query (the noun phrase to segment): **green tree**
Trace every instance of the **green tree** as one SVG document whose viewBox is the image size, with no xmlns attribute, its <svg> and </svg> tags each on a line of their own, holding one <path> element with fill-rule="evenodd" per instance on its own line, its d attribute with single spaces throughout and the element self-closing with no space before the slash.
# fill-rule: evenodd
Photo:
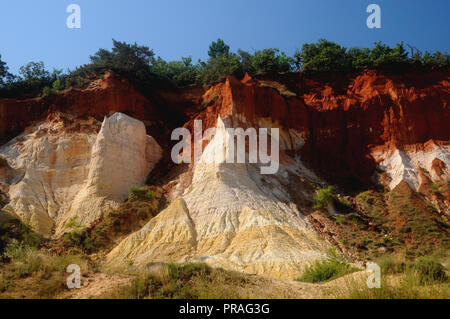
<svg viewBox="0 0 450 319">
<path fill-rule="evenodd" d="M 372 51 L 368 48 L 359 48 L 355 47 L 348 50 L 347 54 L 348 54 L 350 61 L 351 59 L 352 68 L 356 70 L 359 70 L 364 68 L 373 66 L 373 62 L 370 56 L 371 52 Z"/>
<path fill-rule="evenodd" d="M 103 67 L 115 69 L 134 70 L 141 68 L 148 68 L 153 64 L 155 60 L 153 51 L 146 46 L 140 46 L 136 44 L 129 44 L 125 42 L 117 41 L 113 39 L 113 47 L 111 51 L 100 49 L 95 55 L 90 57 L 92 64 Z"/>
<path fill-rule="evenodd" d="M 242 76 L 242 69 L 240 60 L 239 56 L 229 51 L 229 46 L 224 43 L 222 39 L 218 39 L 217 42 L 212 42 L 209 48 L 209 52 L 208 53 L 210 57 L 207 62 L 199 61 L 200 67 L 199 65 L 200 70 L 197 76 L 197 80 L 205 84 L 209 84 L 222 79 L 228 75 Z"/>
<path fill-rule="evenodd" d="M 3 88 L 5 84 L 13 80 L 13 75 L 7 71 L 9 70 L 9 69 L 6 63 L 1 60 L 1 54 L 0 57 L 0 89 L 2 86 Z"/>
<path fill-rule="evenodd" d="M 199 69 L 198 65 L 192 65 L 192 57 L 182 57 L 181 61 L 173 61 L 167 62 L 160 57 L 154 62 L 153 67 L 153 72 L 162 77 L 165 77 L 171 80 L 175 85 L 180 86 L 185 86 L 196 82 Z"/>
<path fill-rule="evenodd" d="M 229 53 L 230 47 L 226 44 L 225 44 L 223 40 L 219 38 L 216 43 L 213 41 L 209 47 L 209 49 L 208 53 L 209 57 L 213 59 L 218 58 L 223 55 L 228 55 Z"/>
<path fill-rule="evenodd" d="M 294 56 L 294 62 L 298 69 L 320 71 L 331 71 L 351 68 L 351 62 L 346 53 L 346 48 L 342 47 L 336 43 L 321 38 L 317 43 L 308 44 L 304 44 L 301 50 L 297 51 Z"/>
<path fill-rule="evenodd" d="M 378 42 L 372 50 L 371 55 L 373 62 L 374 66 L 381 67 L 385 68 L 390 67 L 390 68 L 395 67 L 406 66 L 409 62 L 408 58 L 408 54 L 404 48 L 403 42 L 397 43 L 395 48 L 391 48 Z"/>
<path fill-rule="evenodd" d="M 38 62 L 31 62 L 24 66 L 21 66 L 19 70 L 19 80 L 27 82 L 31 82 L 50 81 L 51 77 L 51 75 L 49 71 L 45 70 L 45 67 L 44 62 L 40 61 Z"/>
<path fill-rule="evenodd" d="M 273 48 L 268 48 L 270 49 L 258 50 L 252 55 L 244 51 L 240 50 L 238 51 L 241 58 L 243 71 L 251 74 L 266 73 L 273 73 L 286 72 L 292 70 L 292 58 L 287 57 L 285 53 L 281 52 L 277 49 Z"/>
</svg>

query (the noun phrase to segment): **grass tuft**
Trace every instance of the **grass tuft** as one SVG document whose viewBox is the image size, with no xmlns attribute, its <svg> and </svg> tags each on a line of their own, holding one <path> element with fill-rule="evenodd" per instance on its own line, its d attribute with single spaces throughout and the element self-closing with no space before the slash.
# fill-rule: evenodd
<svg viewBox="0 0 450 319">
<path fill-rule="evenodd" d="M 352 267 L 345 259 L 342 255 L 338 254 L 336 250 L 333 249 L 328 252 L 328 257 L 325 259 L 315 261 L 312 265 L 305 267 L 305 271 L 299 279 L 297 279 L 298 281 L 314 283 L 326 282 L 337 278 L 353 272 L 359 269 Z"/>
</svg>

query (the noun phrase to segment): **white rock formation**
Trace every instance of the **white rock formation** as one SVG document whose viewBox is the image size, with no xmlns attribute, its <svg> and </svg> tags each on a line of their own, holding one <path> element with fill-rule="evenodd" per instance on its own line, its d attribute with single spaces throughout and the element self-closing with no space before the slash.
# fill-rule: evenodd
<svg viewBox="0 0 450 319">
<path fill-rule="evenodd" d="M 379 168 L 390 177 L 389 188 L 394 189 L 401 181 L 405 181 L 413 189 L 417 191 L 422 183 L 420 172 L 423 172 L 433 182 L 450 180 L 450 145 L 438 145 L 434 143 L 429 143 L 423 148 L 416 150 L 412 149 L 407 151 L 397 149 L 380 152 L 380 151 L 373 152 L 372 155 L 379 164 Z M 440 160 L 445 165 L 445 169 L 438 174 L 433 168 L 433 163 L 436 159 Z"/>
<path fill-rule="evenodd" d="M 65 224 L 69 218 L 76 216 L 79 224 L 87 226 L 101 216 L 102 212 L 127 198 L 128 188 L 133 185 L 142 185 L 155 163 L 162 157 L 162 150 L 153 138 L 146 135 L 144 123 L 117 112 L 109 118 L 105 118 L 99 133 L 73 132 L 64 130 L 64 125 L 55 121 L 45 122 L 38 126 L 30 133 L 25 133 L 0 148 L 0 154 L 6 157 L 14 172 L 13 177 L 6 181 L 9 185 L 9 204 L 3 209 L 16 213 L 23 221 L 32 225 L 41 234 L 49 238 L 56 230 L 57 237 L 65 231 Z"/>
<path fill-rule="evenodd" d="M 276 178 L 260 175 L 258 165 L 225 163 L 225 150 L 229 142 L 224 123 L 219 119 L 215 136 L 204 150 L 200 162 L 195 165 L 191 187 L 187 188 L 183 196 L 141 230 L 129 236 L 110 253 L 107 258 L 110 263 L 132 259 L 138 266 L 154 262 L 200 260 L 212 265 L 238 271 L 284 278 L 295 278 L 301 274 L 305 264 L 323 256 L 329 246 L 311 227 L 304 216 L 296 209 L 295 205 L 289 205 L 289 195 L 275 182 Z M 170 251 L 177 252 L 168 255 L 167 250 L 161 251 L 161 242 L 166 243 L 173 242 Z M 285 168 L 281 168 L 279 174 L 283 176 Z"/>
</svg>

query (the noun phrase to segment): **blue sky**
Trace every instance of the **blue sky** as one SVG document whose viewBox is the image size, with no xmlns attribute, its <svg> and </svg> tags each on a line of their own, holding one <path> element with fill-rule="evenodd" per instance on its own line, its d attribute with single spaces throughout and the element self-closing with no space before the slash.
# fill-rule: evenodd
<svg viewBox="0 0 450 319">
<path fill-rule="evenodd" d="M 31 61 L 44 61 L 47 68 L 71 68 L 89 62 L 89 57 L 100 48 L 111 48 L 113 38 L 122 41 L 135 42 L 149 46 L 158 55 L 168 60 L 177 59 L 183 56 L 192 56 L 194 60 L 206 58 L 209 43 L 221 36 L 234 52 L 239 48 L 250 51 L 263 48 L 276 47 L 291 55 L 305 43 L 314 42 L 323 37 L 346 46 L 372 46 L 373 42 L 380 40 L 391 45 L 402 40 L 421 49 L 450 51 L 450 0 L 291 0 L 148 0 L 6 0 L 0 2 L 0 53 L 12 72 L 16 73 L 19 67 Z M 380 5 L 382 12 L 382 29 L 368 29 L 366 25 L 366 7 L 372 3 Z M 81 6 L 82 29 L 68 29 L 66 25 L 66 7 L 73 3 Z"/>
</svg>

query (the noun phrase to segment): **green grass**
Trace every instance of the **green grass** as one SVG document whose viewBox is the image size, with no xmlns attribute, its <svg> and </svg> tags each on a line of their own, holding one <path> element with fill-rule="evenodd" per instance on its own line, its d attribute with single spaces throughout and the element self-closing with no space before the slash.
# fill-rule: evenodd
<svg viewBox="0 0 450 319">
<path fill-rule="evenodd" d="M 226 271 L 222 269 L 213 269 L 202 263 L 194 263 L 180 264 L 170 263 L 166 265 L 164 270 L 156 272 L 145 271 L 138 273 L 131 284 L 120 288 L 116 291 L 103 296 L 101 298 L 124 299 L 145 299 L 149 298 L 156 299 L 229 299 L 246 297 L 239 293 L 237 287 L 242 287 L 247 283 L 247 279 L 243 276 L 237 273 Z"/>
<path fill-rule="evenodd" d="M 0 226 L 0 258 L 8 245 L 20 242 L 25 246 L 28 246 L 36 248 L 40 245 L 41 239 L 29 226 L 16 219 L 14 219 L 5 223 Z"/>
<path fill-rule="evenodd" d="M 40 251 L 33 247 L 25 246 L 16 242 L 7 246 L 4 254 L 5 262 L 0 265 L 0 291 L 4 297 L 21 298 L 24 296 L 28 298 L 55 298 L 61 293 L 67 290 L 66 281 L 67 276 L 66 269 L 71 264 L 76 264 L 80 266 L 83 274 L 89 272 L 91 268 L 89 261 L 79 254 L 73 254 L 55 255 Z"/>
<path fill-rule="evenodd" d="M 346 261 L 344 257 L 336 252 L 336 250 L 330 250 L 327 258 L 320 260 L 315 261 L 312 265 L 306 266 L 304 272 L 301 277 L 296 280 L 304 282 L 317 283 L 326 282 L 337 278 L 353 272 L 359 270 L 353 267 Z"/>
<path fill-rule="evenodd" d="M 77 216 L 72 216 L 74 217 L 71 217 L 67 223 L 66 222 L 65 228 L 69 229 L 74 228 L 80 228 L 81 226 L 77 221 Z"/>
<path fill-rule="evenodd" d="M 334 201 L 335 197 L 335 189 L 333 186 L 329 186 L 325 188 L 323 188 L 318 190 L 317 193 L 313 199 L 315 204 L 313 209 L 326 209 L 328 205 Z"/>
<path fill-rule="evenodd" d="M 360 299 L 446 299 L 450 298 L 450 290 L 449 279 L 445 272 L 445 268 L 438 262 L 430 257 L 422 257 L 413 262 L 404 260 L 391 256 L 378 260 L 377 263 L 381 269 L 381 288 L 377 288 L 369 289 L 365 282 L 354 280 L 347 280 L 344 287 L 337 288 L 339 298 Z"/>
<path fill-rule="evenodd" d="M 319 210 L 326 210 L 329 204 L 333 204 L 334 207 L 340 212 L 348 212 L 352 210 L 352 206 L 347 200 L 339 198 L 336 194 L 335 186 L 329 186 L 324 188 L 317 190 L 317 194 L 313 197 L 314 204 L 313 208 Z"/>
</svg>

